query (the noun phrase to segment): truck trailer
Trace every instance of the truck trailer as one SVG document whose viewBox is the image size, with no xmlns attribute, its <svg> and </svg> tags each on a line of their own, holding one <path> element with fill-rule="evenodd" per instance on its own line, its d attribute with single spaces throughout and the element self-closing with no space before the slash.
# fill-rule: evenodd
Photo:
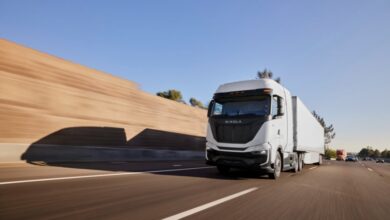
<svg viewBox="0 0 390 220">
<path fill-rule="evenodd" d="M 324 129 L 299 98 L 291 95 L 289 91 L 280 84 L 271 79 L 257 79 L 223 84 L 217 89 L 209 106 L 205 158 L 207 164 L 216 166 L 222 174 L 228 173 L 231 168 L 249 169 L 266 172 L 270 178 L 277 179 L 282 171 L 292 170 L 296 172 L 301 171 L 304 164 L 321 164 L 324 151 Z"/>
<path fill-rule="evenodd" d="M 345 161 L 347 156 L 347 152 L 343 149 L 337 149 L 336 154 L 336 160 Z"/>
</svg>

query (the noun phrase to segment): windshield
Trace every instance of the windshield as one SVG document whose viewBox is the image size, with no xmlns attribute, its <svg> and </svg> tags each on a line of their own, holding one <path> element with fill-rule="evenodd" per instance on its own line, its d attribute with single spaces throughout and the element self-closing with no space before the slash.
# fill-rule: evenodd
<svg viewBox="0 0 390 220">
<path fill-rule="evenodd" d="M 270 109 L 270 102 L 268 96 L 263 96 L 265 97 L 259 97 L 254 100 L 246 100 L 240 101 L 242 100 L 217 101 L 215 102 L 212 113 L 212 116 L 262 116 L 269 115 Z"/>
</svg>

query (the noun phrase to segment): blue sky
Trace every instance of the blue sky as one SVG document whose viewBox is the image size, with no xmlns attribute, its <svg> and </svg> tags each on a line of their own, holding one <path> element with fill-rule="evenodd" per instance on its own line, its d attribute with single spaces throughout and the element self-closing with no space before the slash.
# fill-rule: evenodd
<svg viewBox="0 0 390 220">
<path fill-rule="evenodd" d="M 147 0 L 133 1 L 101 1 L 93 0 L 42 1 L 0 0 L 0 37 L 124 78 L 137 82 L 143 90 L 151 93 L 172 88 L 181 90 L 186 99 L 193 96 L 207 103 L 219 84 L 228 82 L 255 78 L 257 70 L 268 68 L 282 78 L 282 82 L 294 95 L 298 95 L 310 109 L 318 111 L 329 123 L 333 123 L 338 136 L 332 145 L 336 148 L 344 148 L 351 151 L 357 151 L 366 144 L 381 149 L 390 149 L 390 85 L 390 0 L 312 1 L 237 1 L 178 0 L 152 1 Z"/>
</svg>

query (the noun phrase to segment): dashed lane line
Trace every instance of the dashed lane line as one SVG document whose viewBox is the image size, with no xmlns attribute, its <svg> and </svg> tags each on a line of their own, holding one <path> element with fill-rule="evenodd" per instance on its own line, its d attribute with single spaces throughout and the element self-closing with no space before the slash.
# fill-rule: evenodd
<svg viewBox="0 0 390 220">
<path fill-rule="evenodd" d="M 253 188 L 248 189 L 231 195 L 214 201 L 200 206 L 194 208 L 177 214 L 163 219 L 164 220 L 178 220 L 194 214 L 202 211 L 209 208 L 216 206 L 220 204 L 236 198 L 242 196 L 258 189 L 257 187 L 253 187 Z"/>
</svg>

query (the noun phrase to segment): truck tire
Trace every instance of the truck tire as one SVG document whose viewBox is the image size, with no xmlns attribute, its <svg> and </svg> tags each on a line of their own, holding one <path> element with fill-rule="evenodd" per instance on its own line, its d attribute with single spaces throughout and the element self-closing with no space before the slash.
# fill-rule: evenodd
<svg viewBox="0 0 390 220">
<path fill-rule="evenodd" d="M 322 165 L 322 155 L 319 155 L 319 161 L 316 163 L 315 164 L 319 166 L 320 165 Z"/>
<path fill-rule="evenodd" d="M 303 155 L 302 154 L 298 154 L 298 170 L 299 172 L 303 170 Z"/>
<path fill-rule="evenodd" d="M 228 174 L 230 170 L 230 167 L 222 165 L 217 165 L 217 168 L 219 172 L 220 173 L 224 175 Z"/>
<path fill-rule="evenodd" d="M 269 174 L 269 178 L 274 179 L 276 179 L 280 177 L 281 170 L 282 168 L 282 164 L 281 157 L 280 153 L 277 153 L 275 159 L 273 170 L 273 172 Z"/>
<path fill-rule="evenodd" d="M 294 167 L 292 171 L 295 173 L 299 172 L 300 171 L 299 168 L 299 156 L 300 155 L 296 154 L 294 156 Z"/>
</svg>

